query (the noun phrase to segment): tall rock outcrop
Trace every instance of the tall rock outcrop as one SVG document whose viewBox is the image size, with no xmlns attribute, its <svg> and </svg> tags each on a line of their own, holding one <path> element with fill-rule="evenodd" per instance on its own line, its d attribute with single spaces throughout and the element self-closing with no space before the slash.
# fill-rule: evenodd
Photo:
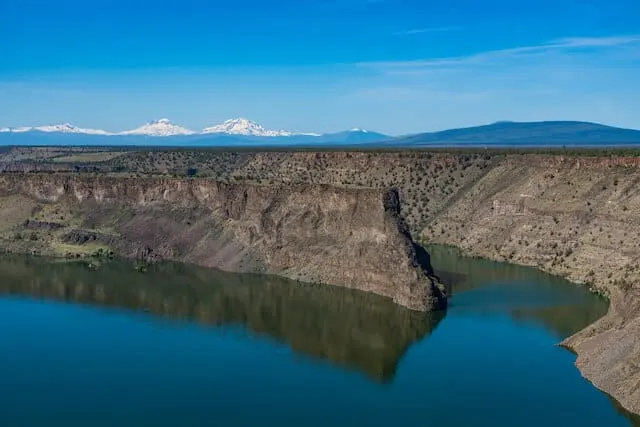
<svg viewBox="0 0 640 427">
<path fill-rule="evenodd" d="M 25 197 L 37 206 L 32 212 L 40 212 L 40 217 L 32 218 L 12 217 L 16 227 L 28 220 L 55 219 L 46 212 L 60 211 L 71 212 L 71 216 L 60 221 L 60 227 L 42 237 L 46 242 L 45 252 L 55 251 L 57 243 L 82 244 L 89 240 L 107 246 L 123 256 L 135 258 L 177 260 L 233 272 L 258 272 L 278 275 L 302 281 L 336 285 L 371 292 L 391 298 L 399 304 L 414 310 L 429 311 L 446 307 L 446 297 L 431 272 L 426 253 L 415 244 L 401 216 L 398 193 L 394 190 L 345 189 L 324 185 L 270 185 L 231 184 L 202 179 L 135 178 L 58 174 L 0 175 L 0 197 Z"/>
</svg>

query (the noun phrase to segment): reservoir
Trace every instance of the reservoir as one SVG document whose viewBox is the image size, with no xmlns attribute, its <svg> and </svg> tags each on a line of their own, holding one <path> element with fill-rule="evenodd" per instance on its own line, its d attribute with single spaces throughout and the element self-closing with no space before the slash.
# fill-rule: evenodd
<svg viewBox="0 0 640 427">
<path fill-rule="evenodd" d="M 445 313 L 427 314 L 410 311 L 376 295 L 330 286 L 303 284 L 271 276 L 233 274 L 173 263 L 154 264 L 141 273 L 131 261 L 109 261 L 90 269 L 86 262 L 7 256 L 0 259 L 0 426 L 17 426 L 411 426 L 509 426 L 640 427 L 639 421 L 584 379 L 574 365 L 575 355 L 556 344 L 606 314 L 608 302 L 579 286 L 533 269 L 462 257 L 455 249 L 430 247 L 431 259 L 437 274 L 451 286 L 450 308 Z"/>
</svg>

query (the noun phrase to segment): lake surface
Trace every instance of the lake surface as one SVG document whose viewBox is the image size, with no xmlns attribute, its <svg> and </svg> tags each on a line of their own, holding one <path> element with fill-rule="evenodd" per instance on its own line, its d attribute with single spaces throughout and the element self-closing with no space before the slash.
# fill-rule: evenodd
<svg viewBox="0 0 640 427">
<path fill-rule="evenodd" d="M 460 257 L 454 249 L 430 247 L 433 266 L 452 285 L 453 297 L 447 314 L 424 314 L 406 310 L 374 295 L 323 285 L 304 285 L 274 277 L 228 274 L 190 266 L 167 264 L 153 266 L 145 273 L 137 272 L 129 262 L 111 262 L 91 271 L 85 264 L 19 257 L 0 259 L 0 425 L 5 426 L 328 426 L 604 426 L 609 427 L 639 425 L 635 418 L 621 410 L 614 401 L 584 380 L 574 365 L 575 356 L 554 344 L 605 314 L 607 302 L 579 287 L 532 269 Z"/>
</svg>

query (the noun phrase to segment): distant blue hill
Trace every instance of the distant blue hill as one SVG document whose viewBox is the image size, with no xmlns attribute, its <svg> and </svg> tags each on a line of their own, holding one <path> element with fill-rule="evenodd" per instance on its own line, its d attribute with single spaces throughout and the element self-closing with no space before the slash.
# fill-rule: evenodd
<svg viewBox="0 0 640 427">
<path fill-rule="evenodd" d="M 351 130 L 353 131 L 347 131 L 331 134 L 325 134 L 317 138 L 322 142 L 352 144 L 368 143 L 388 140 L 394 138 L 387 135 L 371 131 Z"/>
<path fill-rule="evenodd" d="M 640 144 L 640 130 L 618 128 L 589 122 L 567 121 L 545 121 L 543 122 L 499 122 L 487 125 L 420 134 L 397 138 L 392 141 L 392 145 L 405 146 L 421 146 L 496 145 L 538 146 L 557 145 L 617 145 Z"/>
</svg>

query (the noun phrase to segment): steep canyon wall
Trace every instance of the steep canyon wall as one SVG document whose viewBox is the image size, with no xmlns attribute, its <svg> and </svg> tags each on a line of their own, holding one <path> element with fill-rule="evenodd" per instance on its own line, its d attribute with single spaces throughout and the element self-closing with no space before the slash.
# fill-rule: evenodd
<svg viewBox="0 0 640 427">
<path fill-rule="evenodd" d="M 5 247 L 15 243 L 27 244 L 46 254 L 72 251 L 88 243 L 110 249 L 125 257 L 150 259 L 171 259 L 233 272 L 256 272 L 279 275 L 306 282 L 331 284 L 368 291 L 391 298 L 399 304 L 415 310 L 428 311 L 445 307 L 446 300 L 429 271 L 428 261 L 413 241 L 400 213 L 399 197 L 396 191 L 335 188 L 327 185 L 270 185 L 230 184 L 207 179 L 131 178 L 61 174 L 0 174 L 0 194 Z"/>
</svg>

